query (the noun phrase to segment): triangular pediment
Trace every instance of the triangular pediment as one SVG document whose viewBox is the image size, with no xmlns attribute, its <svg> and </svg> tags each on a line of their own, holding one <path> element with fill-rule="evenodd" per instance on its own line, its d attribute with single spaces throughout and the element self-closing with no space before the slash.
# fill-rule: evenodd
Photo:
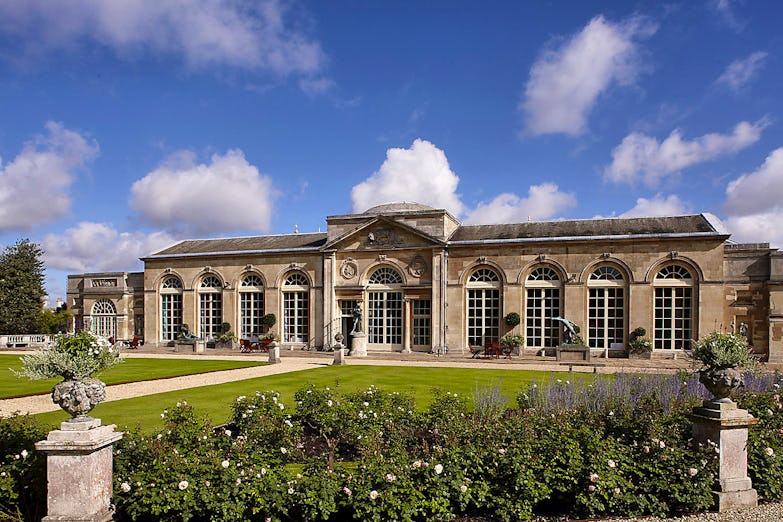
<svg viewBox="0 0 783 522">
<path fill-rule="evenodd" d="M 323 246 L 323 250 L 346 250 L 351 251 L 374 250 L 384 250 L 404 248 L 422 248 L 437 246 L 445 246 L 444 242 L 430 236 L 416 229 L 383 216 L 379 216 L 368 221 Z"/>
</svg>

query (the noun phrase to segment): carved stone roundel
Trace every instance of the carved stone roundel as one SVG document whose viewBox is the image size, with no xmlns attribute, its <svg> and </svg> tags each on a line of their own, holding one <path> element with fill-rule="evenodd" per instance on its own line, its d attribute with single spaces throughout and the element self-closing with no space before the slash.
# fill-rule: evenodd
<svg viewBox="0 0 783 522">
<path fill-rule="evenodd" d="M 358 265 L 351 259 L 346 259 L 341 266 L 340 273 L 344 279 L 352 279 L 357 276 L 358 270 Z"/>
<path fill-rule="evenodd" d="M 422 258 L 417 256 L 407 267 L 409 274 L 415 277 L 420 277 L 423 275 L 427 268 L 426 262 Z"/>
</svg>

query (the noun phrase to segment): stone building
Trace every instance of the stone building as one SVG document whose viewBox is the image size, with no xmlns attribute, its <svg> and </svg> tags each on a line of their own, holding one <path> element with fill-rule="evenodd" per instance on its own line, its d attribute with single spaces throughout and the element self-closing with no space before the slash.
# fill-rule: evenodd
<svg viewBox="0 0 783 522">
<path fill-rule="evenodd" d="M 141 333 L 148 343 L 169 343 L 185 323 L 202 338 L 213 339 L 225 321 L 240 338 L 262 332 L 261 317 L 271 312 L 279 319 L 273 329 L 281 338 L 283 349 L 332 347 L 336 333 L 349 334 L 352 324 L 351 310 L 358 304 L 362 311 L 368 351 L 465 351 L 471 346 L 495 341 L 513 329 L 503 320 L 512 311 L 523 320 L 512 332 L 525 336 L 526 348 L 534 352 L 560 344 L 560 324 L 551 318 L 564 316 L 581 327 L 581 335 L 591 348 L 621 353 L 632 329 L 644 326 L 658 353 L 677 353 L 690 347 L 692 340 L 715 330 L 745 332 L 756 352 L 783 363 L 783 254 L 765 244 L 735 244 L 717 218 L 708 214 L 649 218 L 573 220 L 494 225 L 463 225 L 446 210 L 404 203 L 377 206 L 363 213 L 327 217 L 327 233 L 276 235 L 183 241 L 142 259 L 145 272 L 69 276 L 68 301 L 86 326 L 107 334 L 111 329 L 111 309 L 115 310 L 115 332 L 118 339 Z"/>
</svg>

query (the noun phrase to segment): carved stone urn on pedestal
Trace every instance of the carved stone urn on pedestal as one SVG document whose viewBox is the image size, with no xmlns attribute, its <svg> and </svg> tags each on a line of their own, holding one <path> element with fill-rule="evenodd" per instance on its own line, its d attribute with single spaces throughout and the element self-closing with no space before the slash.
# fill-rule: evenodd
<svg viewBox="0 0 783 522">
<path fill-rule="evenodd" d="M 704 369 L 699 372 L 699 381 L 714 395 L 714 401 L 723 402 L 731 402 L 730 395 L 744 386 L 743 374 L 734 367 L 720 368 L 711 367 Z"/>
<path fill-rule="evenodd" d="M 105 389 L 105 384 L 101 381 L 92 377 L 88 377 L 80 380 L 65 380 L 54 386 L 52 393 L 52 401 L 73 417 L 68 422 L 78 422 L 90 419 L 87 414 L 106 398 Z"/>
</svg>

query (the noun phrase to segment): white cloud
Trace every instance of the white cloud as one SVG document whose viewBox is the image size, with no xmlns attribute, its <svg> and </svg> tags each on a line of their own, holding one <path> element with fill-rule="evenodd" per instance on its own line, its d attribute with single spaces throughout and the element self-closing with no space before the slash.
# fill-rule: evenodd
<svg viewBox="0 0 783 522">
<path fill-rule="evenodd" d="M 139 212 L 142 220 L 158 227 L 189 234 L 207 234 L 245 230 L 265 232 L 270 231 L 273 204 L 278 194 L 269 177 L 260 174 L 257 168 L 247 162 L 241 150 L 230 150 L 224 155 L 213 155 L 209 164 L 196 164 L 194 156 L 191 152 L 182 152 L 169 158 L 166 162 L 133 184 L 131 188 L 130 205 L 132 209 Z"/>
<path fill-rule="evenodd" d="M 710 161 L 718 157 L 735 153 L 758 141 L 767 123 L 763 121 L 752 124 L 744 121 L 737 124 L 731 134 L 719 134 L 713 133 L 689 140 L 683 140 L 680 132 L 677 128 L 662 142 L 658 142 L 655 138 L 635 132 L 625 137 L 622 142 L 612 152 L 613 163 L 605 169 L 605 177 L 612 182 L 634 183 L 641 177 L 646 184 L 654 187 L 664 176 L 696 164 Z"/>
<path fill-rule="evenodd" d="M 119 232 L 107 223 L 81 222 L 75 227 L 67 229 L 62 235 L 48 234 L 43 238 L 42 247 L 45 252 L 44 257 L 46 268 L 80 272 L 138 270 L 143 267 L 138 259 L 171 245 L 175 238 L 163 232 L 157 232 L 148 235 L 140 232 Z"/>
<path fill-rule="evenodd" d="M 683 215 L 690 212 L 689 207 L 678 196 L 673 194 L 665 197 L 659 193 L 650 199 L 644 198 L 638 198 L 634 207 L 623 213 L 619 217 L 623 218 L 668 216 Z"/>
<path fill-rule="evenodd" d="M 527 198 L 522 198 L 512 193 L 504 193 L 497 196 L 489 203 L 480 202 L 475 209 L 468 213 L 465 222 L 469 224 L 490 224 L 524 222 L 529 220 L 542 220 L 550 218 L 568 208 L 576 206 L 577 200 L 574 194 L 561 192 L 555 183 L 541 183 L 543 184 L 530 186 Z"/>
<path fill-rule="evenodd" d="M 311 98 L 325 93 L 335 87 L 335 82 L 328 78 L 321 77 L 317 78 L 304 78 L 299 81 L 299 86 L 302 91 Z"/>
<path fill-rule="evenodd" d="M 738 242 L 757 243 L 770 243 L 771 246 L 777 248 L 783 248 L 783 229 L 780 225 L 783 221 L 783 206 L 768 210 L 741 216 L 731 216 L 723 220 L 727 228 L 732 234 L 731 239 Z"/>
<path fill-rule="evenodd" d="M 748 83 L 757 72 L 763 67 L 767 54 L 766 52 L 758 51 L 753 53 L 745 59 L 733 61 L 720 76 L 716 82 L 723 84 L 735 91 L 739 91 L 744 85 Z"/>
<path fill-rule="evenodd" d="M 637 17 L 623 23 L 613 24 L 599 16 L 594 18 L 578 33 L 558 49 L 544 52 L 532 66 L 524 97 L 519 107 L 525 114 L 527 131 L 532 134 L 561 133 L 576 135 L 583 133 L 587 127 L 587 117 L 599 96 L 614 84 L 628 85 L 633 83 L 641 68 L 636 40 L 652 35 L 656 29 Z"/>
<path fill-rule="evenodd" d="M 288 23 L 286 6 L 280 1 L 247 2 L 240 0 L 138 0 L 131 1 L 80 0 L 27 0 L 23 2 L 0 2 L 0 30 L 21 42 L 28 52 L 40 52 L 94 42 L 111 49 L 124 58 L 148 52 L 166 56 L 178 56 L 189 66 L 195 68 L 225 66 L 251 70 L 268 70 L 278 74 L 315 72 L 322 66 L 324 57 L 319 43 Z"/>
<path fill-rule="evenodd" d="M 22 150 L 11 162 L 4 166 L 0 162 L 0 230 L 27 230 L 66 215 L 70 211 L 71 199 L 69 190 L 76 177 L 78 170 L 97 155 L 99 149 L 96 143 L 75 131 L 68 130 L 60 123 L 50 121 L 45 124 L 46 134 L 36 136 L 34 139 L 24 144 Z"/>
<path fill-rule="evenodd" d="M 376 205 L 401 201 L 414 202 L 447 209 L 455 215 L 460 215 L 464 210 L 464 206 L 456 192 L 459 178 L 451 169 L 445 153 L 428 141 L 417 138 L 409 149 L 397 148 L 388 149 L 386 159 L 379 169 L 370 177 L 352 188 L 351 195 L 353 212 L 362 212 Z"/>
<path fill-rule="evenodd" d="M 728 216 L 725 222 L 735 240 L 747 242 L 769 242 L 778 247 L 783 247 L 783 187 L 783 147 L 773 150 L 758 169 L 742 176 L 727 185 L 724 209 Z"/>
</svg>

